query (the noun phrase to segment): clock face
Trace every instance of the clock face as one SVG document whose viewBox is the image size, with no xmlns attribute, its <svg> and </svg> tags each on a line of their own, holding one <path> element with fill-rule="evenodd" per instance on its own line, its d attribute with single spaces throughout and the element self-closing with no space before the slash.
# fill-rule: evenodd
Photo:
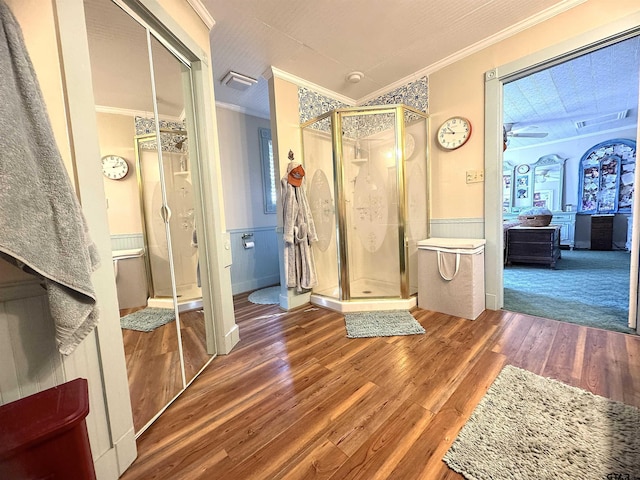
<svg viewBox="0 0 640 480">
<path fill-rule="evenodd" d="M 103 173 L 106 177 L 111 179 L 118 180 L 123 178 L 127 175 L 129 168 L 128 164 L 125 159 L 119 156 L 113 155 L 109 155 L 102 158 L 102 169 Z"/>
<path fill-rule="evenodd" d="M 460 117 L 452 117 L 442 124 L 437 133 L 437 140 L 440 146 L 448 150 L 456 149 L 465 144 L 470 137 L 471 133 L 471 124 L 466 118 Z"/>
</svg>

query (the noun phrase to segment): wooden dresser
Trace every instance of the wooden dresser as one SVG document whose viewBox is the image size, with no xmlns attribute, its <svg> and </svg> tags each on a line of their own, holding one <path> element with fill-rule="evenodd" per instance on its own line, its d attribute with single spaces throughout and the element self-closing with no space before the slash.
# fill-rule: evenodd
<svg viewBox="0 0 640 480">
<path fill-rule="evenodd" d="M 560 233 L 561 227 L 558 225 L 550 225 L 546 227 L 530 227 L 518 226 L 510 228 L 507 232 L 507 254 L 506 263 L 510 265 L 514 262 L 548 264 L 551 268 L 555 268 L 557 260 L 561 258 L 560 243 Z"/>
<path fill-rule="evenodd" d="M 614 214 L 604 215 L 591 215 L 591 232 L 590 236 L 591 244 L 591 250 L 612 250 L 613 242 L 613 228 Z"/>
</svg>

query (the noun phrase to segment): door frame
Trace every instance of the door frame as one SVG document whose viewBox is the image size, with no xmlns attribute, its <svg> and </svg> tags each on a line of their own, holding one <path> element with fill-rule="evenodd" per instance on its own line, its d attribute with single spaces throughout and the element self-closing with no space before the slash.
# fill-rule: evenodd
<svg viewBox="0 0 640 480">
<path fill-rule="evenodd" d="M 485 264 L 486 308 L 496 310 L 504 306 L 503 267 L 502 186 L 503 132 L 503 85 L 509 82 L 617 42 L 640 35 L 640 13 L 639 13 L 585 33 L 551 47 L 485 72 L 485 180 L 484 223 L 486 243 L 485 252 Z M 640 244 L 640 215 L 633 216 L 630 280 L 629 324 L 632 329 L 637 327 L 638 301 L 638 255 Z M 634 212 L 640 211 L 640 195 L 635 195 L 634 200 Z M 640 169 L 636 168 L 635 183 L 640 184 Z"/>
</svg>

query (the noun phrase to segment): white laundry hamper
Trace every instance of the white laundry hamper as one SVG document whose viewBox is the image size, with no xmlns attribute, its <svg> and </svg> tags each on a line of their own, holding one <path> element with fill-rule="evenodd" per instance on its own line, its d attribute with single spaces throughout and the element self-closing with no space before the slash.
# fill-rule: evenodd
<svg viewBox="0 0 640 480">
<path fill-rule="evenodd" d="M 418 307 L 472 320 L 476 319 L 485 310 L 484 255 L 485 239 L 431 238 L 418 242 Z"/>
<path fill-rule="evenodd" d="M 145 250 L 142 248 L 137 249 L 117 250 L 112 252 L 114 272 L 116 279 L 116 283 L 119 309 L 125 309 L 146 306 L 148 297 L 148 287 L 144 257 Z"/>
</svg>

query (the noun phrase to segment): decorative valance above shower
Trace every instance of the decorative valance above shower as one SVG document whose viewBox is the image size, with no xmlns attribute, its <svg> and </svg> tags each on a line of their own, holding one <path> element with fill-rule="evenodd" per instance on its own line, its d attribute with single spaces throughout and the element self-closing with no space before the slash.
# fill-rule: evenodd
<svg viewBox="0 0 640 480">
<path fill-rule="evenodd" d="M 188 153 L 188 145 L 186 131 L 186 122 L 160 120 L 159 125 L 161 132 L 162 151 L 178 153 Z M 146 135 L 156 133 L 155 123 L 155 119 L 139 116 L 135 116 L 135 127 L 136 135 Z M 147 150 L 157 150 L 156 141 L 150 140 L 141 144 L 141 148 Z"/>
<path fill-rule="evenodd" d="M 428 80 L 426 76 L 395 89 L 385 94 L 370 100 L 358 106 L 380 106 L 402 104 L 423 112 L 428 113 Z M 301 124 L 318 117 L 330 111 L 350 107 L 349 105 L 321 94 L 305 87 L 299 87 L 298 91 L 299 105 L 299 116 Z M 354 139 L 360 138 L 392 127 L 393 117 L 389 116 L 385 119 L 376 117 L 354 117 L 350 123 L 345 119 L 343 126 L 345 135 Z M 313 128 L 321 131 L 330 132 L 331 128 L 328 118 L 314 124 Z M 418 116 L 414 118 L 407 118 L 408 121 L 417 120 Z M 409 111 L 407 115 L 414 115 Z"/>
</svg>

